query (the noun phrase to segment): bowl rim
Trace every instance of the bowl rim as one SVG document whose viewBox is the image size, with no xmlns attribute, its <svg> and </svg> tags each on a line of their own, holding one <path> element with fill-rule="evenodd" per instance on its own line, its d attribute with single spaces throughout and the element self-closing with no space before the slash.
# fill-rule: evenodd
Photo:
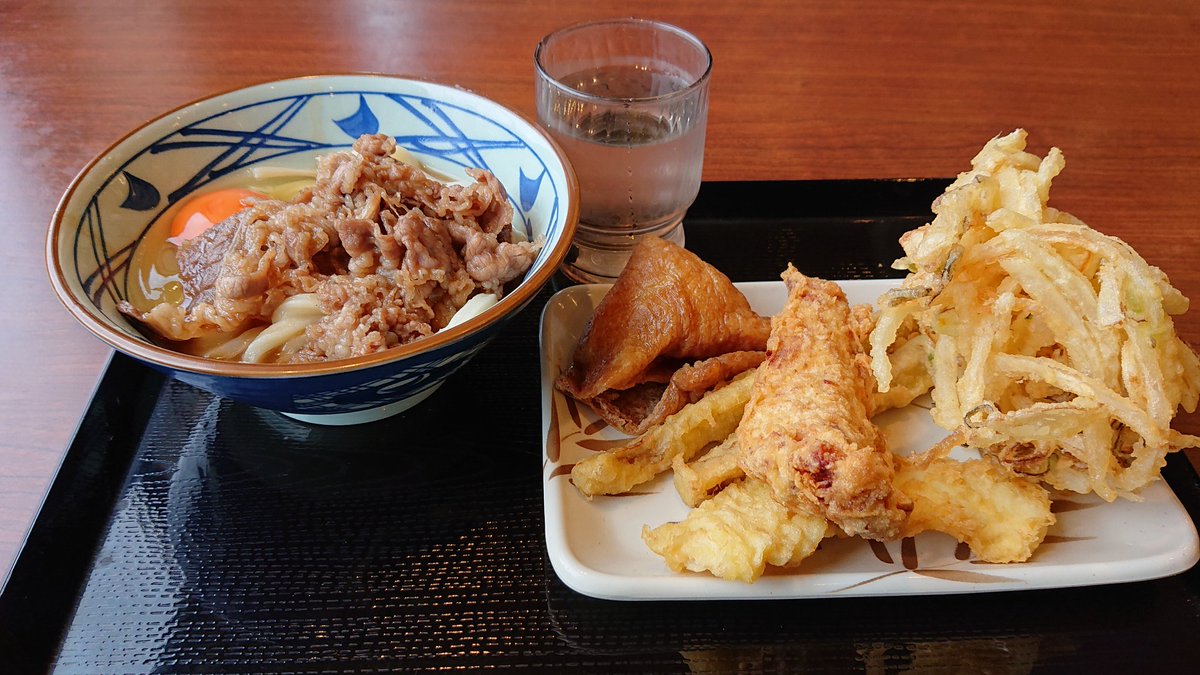
<svg viewBox="0 0 1200 675">
<path fill-rule="evenodd" d="M 579 192 L 578 179 L 565 152 L 547 132 L 525 115 L 487 97 L 466 88 L 418 76 L 372 72 L 343 72 L 270 79 L 234 87 L 194 99 L 148 119 L 124 134 L 87 162 L 71 181 L 54 209 L 46 238 L 45 261 L 50 282 L 60 302 L 88 331 L 111 347 L 153 365 L 204 375 L 253 379 L 271 379 L 320 376 L 369 369 L 421 353 L 432 352 L 469 336 L 519 310 L 537 294 L 557 271 L 566 257 L 578 222 Z M 195 105 L 254 88 L 291 82 L 342 78 L 364 78 L 411 82 L 453 90 L 500 108 L 524 123 L 544 140 L 560 161 L 566 177 L 566 206 L 562 236 L 544 265 L 514 291 L 480 314 L 454 327 L 414 341 L 371 354 L 351 358 L 299 364 L 247 363 L 204 358 L 177 352 L 150 342 L 138 341 L 97 318 L 67 287 L 57 245 L 65 210 L 86 177 L 119 146 L 151 125 Z"/>
</svg>

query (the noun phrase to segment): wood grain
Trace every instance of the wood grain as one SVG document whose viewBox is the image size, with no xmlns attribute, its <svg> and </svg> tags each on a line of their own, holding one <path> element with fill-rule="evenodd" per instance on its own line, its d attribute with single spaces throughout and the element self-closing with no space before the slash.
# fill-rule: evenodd
<svg viewBox="0 0 1200 675">
<path fill-rule="evenodd" d="M 1200 229 L 1195 222 L 1200 174 L 1200 5 L 1186 0 L 1063 2 L 765 1 L 741 3 L 659 0 L 653 16 L 687 27 L 708 43 L 715 57 L 704 173 L 705 180 L 793 179 L 949 176 L 961 171 L 986 139 L 1020 125 L 1030 130 L 1033 151 L 1056 145 L 1065 151 L 1069 167 L 1055 184 L 1055 203 L 1101 230 L 1129 241 L 1188 295 L 1200 299 Z M 0 272 L 0 472 L 0 569 L 8 569 L 106 360 L 107 350 L 62 312 L 47 283 L 43 257 L 45 229 L 58 198 L 79 168 L 128 130 L 164 110 L 218 91 L 279 77 L 328 72 L 373 71 L 409 74 L 460 84 L 533 117 L 532 51 L 542 35 L 560 25 L 586 19 L 647 13 L 644 2 L 525 0 L 490 3 L 462 0 L 151 3 L 0 0 L 0 208 L 8 253 Z M 1179 331 L 1191 344 L 1200 344 L 1200 311 L 1178 320 Z M 1200 419 L 1187 415 L 1176 426 L 1200 433 Z"/>
</svg>

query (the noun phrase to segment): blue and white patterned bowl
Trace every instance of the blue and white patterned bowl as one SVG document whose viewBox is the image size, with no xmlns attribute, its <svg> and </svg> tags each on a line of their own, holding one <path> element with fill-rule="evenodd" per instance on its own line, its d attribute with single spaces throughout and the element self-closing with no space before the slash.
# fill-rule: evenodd
<svg viewBox="0 0 1200 675">
<path fill-rule="evenodd" d="M 379 75 L 336 75 L 299 78 L 266 83 L 200 100 L 154 119 L 126 136 L 89 164 L 72 183 L 55 212 L 48 235 L 47 258 L 53 287 L 69 311 L 90 331 L 116 349 L 178 379 L 215 394 L 310 421 L 337 424 L 365 422 L 399 412 L 427 397 L 450 375 L 487 344 L 504 322 L 526 306 L 553 274 L 566 256 L 577 219 L 578 187 L 565 154 L 539 128 L 503 106 L 464 90 L 424 81 Z M 116 307 L 135 282 L 129 261 L 148 228 L 166 209 L 196 191 L 224 185 L 254 165 L 313 168 L 316 155 L 349 147 L 360 134 L 386 132 L 427 165 L 455 176 L 471 166 L 490 169 L 507 188 L 514 210 L 514 227 L 531 239 L 542 236 L 546 243 L 520 285 L 489 310 L 459 325 L 413 343 L 368 356 L 313 364 L 247 364 L 198 358 L 166 349 L 149 342 Z"/>
</svg>

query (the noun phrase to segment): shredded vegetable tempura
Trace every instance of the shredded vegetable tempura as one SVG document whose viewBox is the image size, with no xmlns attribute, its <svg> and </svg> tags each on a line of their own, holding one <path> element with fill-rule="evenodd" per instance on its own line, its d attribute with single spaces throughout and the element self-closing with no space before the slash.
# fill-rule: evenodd
<svg viewBox="0 0 1200 675">
<path fill-rule="evenodd" d="M 1177 408 L 1194 411 L 1200 386 L 1200 365 L 1194 352 L 1176 336 L 1171 316 L 1187 311 L 1188 302 L 1158 268 L 1149 265 L 1126 243 L 1095 231 L 1075 217 L 1047 206 L 1051 181 L 1066 164 L 1061 152 L 1053 147 L 1043 160 L 1025 151 L 1024 129 L 990 141 L 963 174 L 934 202 L 934 221 L 901 237 L 905 255 L 895 266 L 910 271 L 902 286 L 881 298 L 881 313 L 871 337 L 872 365 L 880 391 L 888 391 L 892 376 L 888 352 L 898 336 L 918 332 L 930 338 L 935 422 L 946 429 L 964 429 L 969 444 L 988 451 L 1017 472 L 1038 476 L 1056 488 L 1094 493 L 1109 501 L 1132 493 L 1157 477 L 1169 451 L 1200 445 L 1200 438 L 1180 434 L 1169 427 Z"/>
</svg>

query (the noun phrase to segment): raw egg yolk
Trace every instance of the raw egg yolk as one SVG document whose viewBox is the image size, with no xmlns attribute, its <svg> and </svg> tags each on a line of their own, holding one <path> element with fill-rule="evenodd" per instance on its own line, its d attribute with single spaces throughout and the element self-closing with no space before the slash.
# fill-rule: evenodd
<svg viewBox="0 0 1200 675">
<path fill-rule="evenodd" d="M 168 240 L 177 245 L 197 236 L 209 228 L 246 208 L 241 201 L 246 198 L 266 199 L 267 195 L 240 188 L 220 190 L 194 197 L 182 204 L 172 221 L 171 234 Z"/>
</svg>

